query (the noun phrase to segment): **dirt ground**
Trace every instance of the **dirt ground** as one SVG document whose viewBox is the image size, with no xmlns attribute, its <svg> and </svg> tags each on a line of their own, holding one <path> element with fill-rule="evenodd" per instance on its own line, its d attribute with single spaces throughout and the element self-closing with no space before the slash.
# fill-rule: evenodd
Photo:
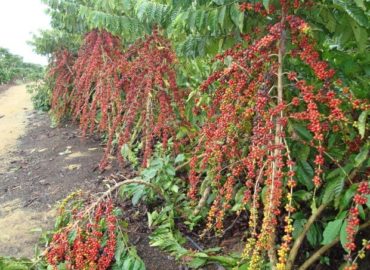
<svg viewBox="0 0 370 270">
<path fill-rule="evenodd" d="M 99 138 L 94 137 L 84 139 L 79 136 L 78 129 L 71 123 L 52 129 L 49 115 L 34 111 L 28 94 L 24 86 L 14 86 L 0 91 L 0 256 L 31 257 L 42 230 L 46 230 L 52 227 L 54 214 L 53 206 L 71 192 L 78 189 L 95 192 L 104 188 L 103 180 L 106 175 L 113 173 L 117 170 L 116 166 L 102 174 L 96 169 L 103 151 Z M 163 269 L 179 269 L 173 259 L 150 247 L 148 243 L 148 234 L 141 232 L 133 233 L 129 236 L 136 241 L 139 255 L 143 258 L 148 270 Z"/>
</svg>

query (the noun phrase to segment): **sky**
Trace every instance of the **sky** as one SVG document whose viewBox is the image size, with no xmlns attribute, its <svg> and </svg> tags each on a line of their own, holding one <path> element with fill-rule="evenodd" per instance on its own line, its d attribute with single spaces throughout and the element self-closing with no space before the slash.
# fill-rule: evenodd
<svg viewBox="0 0 370 270">
<path fill-rule="evenodd" d="M 39 29 L 45 29 L 50 28 L 50 20 L 48 16 L 45 12 L 46 6 L 39 0 L 0 0 L 0 46 L 8 49 L 12 53 L 23 57 L 25 62 L 35 63 L 44 65 L 47 64 L 47 58 L 36 54 L 33 50 L 31 46 L 26 43 L 32 38 L 32 33 L 37 33 Z"/>
</svg>

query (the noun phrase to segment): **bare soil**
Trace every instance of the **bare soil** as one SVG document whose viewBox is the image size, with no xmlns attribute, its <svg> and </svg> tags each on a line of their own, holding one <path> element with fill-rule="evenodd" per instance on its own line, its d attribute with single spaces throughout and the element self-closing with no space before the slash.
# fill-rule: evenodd
<svg viewBox="0 0 370 270">
<path fill-rule="evenodd" d="M 76 126 L 70 123 L 54 128 L 47 114 L 34 111 L 24 85 L 22 86 L 14 86 L 0 91 L 0 256 L 32 257 L 35 246 L 39 239 L 41 232 L 53 227 L 54 205 L 68 194 L 78 189 L 94 192 L 104 190 L 103 178 L 107 175 L 118 171 L 117 165 L 101 174 L 96 168 L 102 156 L 103 150 L 99 137 L 81 138 Z M 131 223 L 130 239 L 135 242 L 139 254 L 146 264 L 148 270 L 165 269 L 180 269 L 172 258 L 149 246 L 148 231 L 138 230 L 146 220 L 136 220 Z"/>
</svg>

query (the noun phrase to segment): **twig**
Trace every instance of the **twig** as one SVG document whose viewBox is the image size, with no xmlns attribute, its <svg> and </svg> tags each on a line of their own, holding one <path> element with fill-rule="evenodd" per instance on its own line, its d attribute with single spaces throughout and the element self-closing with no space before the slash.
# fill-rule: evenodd
<svg viewBox="0 0 370 270">
<path fill-rule="evenodd" d="M 256 236 L 257 222 L 256 218 L 258 218 L 258 214 L 256 205 L 257 203 L 258 197 L 259 195 L 257 191 L 259 187 L 259 185 L 263 175 L 264 169 L 267 163 L 267 161 L 265 161 L 263 165 L 260 169 L 258 176 L 255 182 L 253 195 L 253 199 L 251 211 L 250 219 L 252 220 L 253 224 L 253 228 L 252 235 L 255 236 Z M 255 214 L 252 215 L 253 212 L 252 211 L 256 211 Z"/>
<path fill-rule="evenodd" d="M 304 227 L 302 232 L 298 235 L 297 239 L 295 240 L 289 255 L 286 267 L 287 270 L 289 270 L 293 269 L 293 265 L 296 257 L 298 253 L 300 247 L 306 235 L 306 234 L 311 226 L 325 209 L 326 208 L 328 204 L 323 204 L 319 206 L 316 211 L 314 211 L 308 220 Z"/>
<path fill-rule="evenodd" d="M 186 236 L 186 239 L 196 248 L 200 251 L 202 251 L 205 249 L 202 247 L 197 243 L 189 236 Z"/>
<path fill-rule="evenodd" d="M 66 64 L 67 68 L 71 75 L 73 75 L 72 69 L 71 68 L 68 64 L 67 62 Z"/>
<path fill-rule="evenodd" d="M 207 186 L 204 191 L 200 200 L 199 200 L 198 204 L 194 210 L 192 214 L 192 215 L 196 216 L 205 205 L 211 190 L 211 186 Z"/>
<path fill-rule="evenodd" d="M 151 188 L 156 192 L 163 198 L 165 197 L 163 192 L 161 188 L 158 186 L 154 184 L 143 180 L 138 178 L 129 179 L 125 178 L 127 179 L 123 181 L 118 183 L 114 186 L 106 191 L 107 192 L 104 192 L 109 194 L 110 189 L 111 191 L 110 193 L 121 186 L 129 184 L 139 184 L 147 186 Z"/>
<path fill-rule="evenodd" d="M 185 162 L 175 167 L 175 171 L 177 171 L 181 169 L 187 165 L 191 162 L 191 159 L 190 159 Z M 199 159 L 205 156 L 205 154 L 201 154 L 196 157 Z"/>
<path fill-rule="evenodd" d="M 223 232 L 222 236 L 224 236 L 226 232 L 232 229 L 240 217 L 240 213 L 234 220 Z"/>
</svg>

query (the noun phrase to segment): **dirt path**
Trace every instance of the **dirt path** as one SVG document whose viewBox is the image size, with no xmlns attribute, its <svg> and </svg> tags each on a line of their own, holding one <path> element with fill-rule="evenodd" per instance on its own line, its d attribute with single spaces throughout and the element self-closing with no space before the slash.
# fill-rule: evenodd
<svg viewBox="0 0 370 270">
<path fill-rule="evenodd" d="M 3 173 L 7 166 L 6 163 L 11 156 L 11 151 L 16 149 L 17 139 L 25 133 L 25 129 L 27 122 L 27 111 L 31 110 L 32 104 L 29 96 L 25 90 L 25 85 L 15 86 L 3 92 L 0 96 L 0 157 L 1 155 L 0 172 Z M 26 236 L 22 240 L 23 243 L 33 239 L 30 233 L 30 227 L 36 227 L 41 225 L 38 221 L 42 221 L 47 214 L 39 215 L 35 213 L 28 213 L 19 209 L 20 202 L 19 199 L 15 199 L 0 205 L 0 226 L 1 230 L 0 237 L 0 249 L 5 251 L 8 249 L 12 250 L 14 248 L 9 248 L 9 242 L 11 242 L 17 237 L 18 231 L 19 233 Z M 29 255 L 19 250 L 19 246 L 14 245 L 15 252 L 20 252 L 21 255 Z M 23 216 L 29 217 L 29 220 L 24 220 Z"/>
<path fill-rule="evenodd" d="M 25 133 L 25 129 L 27 122 L 27 111 L 32 110 L 32 104 L 29 96 L 25 90 L 25 85 L 11 87 L 11 88 L 1 92 L 0 99 L 0 173 L 3 173 L 7 166 L 6 162 L 10 157 L 11 151 L 16 149 L 17 139 Z M 9 246 L 12 241 L 17 238 L 18 233 L 24 236 L 21 243 L 28 242 L 33 240 L 33 236 L 30 232 L 30 227 L 39 227 L 41 223 L 48 215 L 47 213 L 38 214 L 34 213 L 28 213 L 19 209 L 20 202 L 19 199 L 15 199 L 0 205 L 0 226 L 1 230 L 0 237 L 0 250 L 3 252 L 7 250 L 11 251 L 13 250 L 21 255 L 28 255 L 27 252 L 23 252 L 18 245 L 15 244 L 11 249 Z M 29 220 L 24 220 L 24 217 L 28 217 Z"/>
<path fill-rule="evenodd" d="M 101 188 L 99 181 L 103 176 L 94 170 L 101 156 L 101 147 L 98 141 L 93 139 L 82 140 L 78 135 L 76 127 L 68 125 L 52 129 L 48 115 L 35 112 L 32 108 L 32 103 L 24 85 L 12 87 L 0 93 L 0 254 L 7 256 L 32 256 L 36 244 L 40 235 L 40 231 L 51 227 L 53 213 L 52 209 L 55 203 L 77 188 L 88 190 Z"/>
<path fill-rule="evenodd" d="M 19 137 L 24 134 L 26 124 L 27 120 L 27 111 L 32 109 L 32 103 L 28 94 L 25 89 L 25 85 L 21 85 L 12 87 L 0 95 L 0 155 L 6 155 L 10 150 L 15 148 L 16 142 Z"/>
</svg>

